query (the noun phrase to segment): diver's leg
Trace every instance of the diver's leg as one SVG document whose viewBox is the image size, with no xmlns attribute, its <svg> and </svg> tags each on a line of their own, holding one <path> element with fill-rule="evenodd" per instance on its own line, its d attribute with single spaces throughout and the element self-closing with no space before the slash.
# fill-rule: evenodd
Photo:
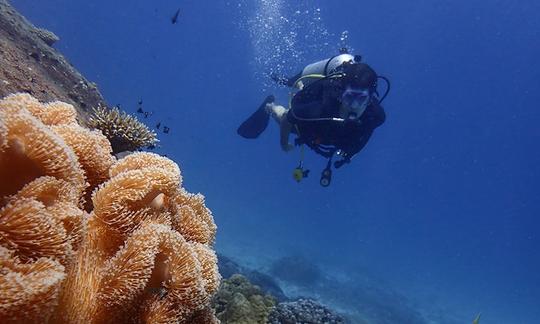
<svg viewBox="0 0 540 324">
<path fill-rule="evenodd" d="M 268 103 L 266 106 L 266 110 L 278 124 L 280 128 L 280 145 L 282 149 L 287 152 L 293 149 L 295 147 L 289 143 L 289 136 L 291 132 L 292 128 L 292 124 L 288 121 L 287 116 L 288 109 L 280 105 L 273 103 Z"/>
<path fill-rule="evenodd" d="M 291 124 L 286 117 L 281 120 L 280 127 L 280 145 L 283 151 L 287 152 L 293 149 L 294 147 L 295 146 L 290 143 L 289 142 L 289 136 L 292 130 L 293 125 Z"/>
<path fill-rule="evenodd" d="M 266 110 L 273 118 L 279 125 L 283 121 L 281 120 L 286 119 L 286 115 L 288 111 L 284 106 L 278 105 L 274 103 L 268 103 L 266 106 Z"/>
<path fill-rule="evenodd" d="M 280 128 L 280 145 L 282 149 L 287 152 L 295 147 L 289 143 L 289 136 L 291 132 L 292 128 L 292 124 L 288 121 L 287 116 L 288 109 L 280 105 L 273 103 L 271 103 L 266 106 L 267 111 L 273 118 L 278 124 Z"/>
</svg>

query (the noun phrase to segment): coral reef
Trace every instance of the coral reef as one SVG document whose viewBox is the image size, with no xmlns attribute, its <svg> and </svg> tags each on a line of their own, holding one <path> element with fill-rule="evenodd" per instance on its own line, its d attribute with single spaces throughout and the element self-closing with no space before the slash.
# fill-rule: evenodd
<svg viewBox="0 0 540 324">
<path fill-rule="evenodd" d="M 151 130 L 135 117 L 119 110 L 117 107 L 110 109 L 103 107 L 98 107 L 93 109 L 88 119 L 87 124 L 90 128 L 99 129 L 109 140 L 114 149 L 114 153 L 118 153 L 126 151 L 135 151 L 147 147 L 153 147 L 158 141 L 156 133 Z"/>
<path fill-rule="evenodd" d="M 217 317 L 225 324 L 267 324 L 268 316 L 275 304 L 275 300 L 271 296 L 263 294 L 259 287 L 252 285 L 243 275 L 235 274 L 230 278 L 223 281 L 219 290 L 214 298 L 212 303 L 216 311 Z"/>
<path fill-rule="evenodd" d="M 211 211 L 204 205 L 204 196 L 191 194 L 181 188 L 182 180 L 178 166 L 172 161 L 155 154 L 138 152 L 117 161 L 111 154 L 111 145 L 101 133 L 83 128 L 77 123 L 73 106 L 58 102 L 43 104 L 27 94 L 15 94 L 0 101 L 0 317 L 4 323 L 219 323 L 209 306 L 211 298 L 219 287 L 220 276 L 217 270 L 217 258 L 212 248 L 216 230 Z"/>
<path fill-rule="evenodd" d="M 345 323 L 344 319 L 330 311 L 329 309 L 314 301 L 309 299 L 300 299 L 293 302 L 284 302 L 279 304 L 274 308 L 269 316 L 269 320 L 268 323 L 273 324 L 295 324 L 299 323 L 306 324 L 341 324 Z"/>
</svg>

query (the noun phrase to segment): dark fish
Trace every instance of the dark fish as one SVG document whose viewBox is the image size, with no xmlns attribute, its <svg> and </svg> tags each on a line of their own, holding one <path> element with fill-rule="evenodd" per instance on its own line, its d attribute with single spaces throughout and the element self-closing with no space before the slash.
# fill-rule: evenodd
<svg viewBox="0 0 540 324">
<path fill-rule="evenodd" d="M 138 104 L 140 107 L 143 103 L 143 101 L 141 98 L 138 102 Z"/>
<path fill-rule="evenodd" d="M 173 17 L 171 18 L 171 22 L 172 24 L 176 24 L 177 23 L 180 11 L 180 9 L 178 9 L 175 13 Z"/>
<path fill-rule="evenodd" d="M 142 109 L 142 107 L 140 107 L 137 109 L 137 113 L 143 114 L 144 112 Z"/>
<path fill-rule="evenodd" d="M 166 126 L 164 126 L 163 129 L 163 133 L 168 134 L 170 130 L 170 128 Z"/>
<path fill-rule="evenodd" d="M 150 112 L 146 111 L 148 112 L 144 112 L 144 118 L 148 118 L 148 117 L 150 114 Z"/>
<path fill-rule="evenodd" d="M 156 126 L 157 129 L 160 129 L 161 124 L 159 121 L 158 124 Z"/>
</svg>

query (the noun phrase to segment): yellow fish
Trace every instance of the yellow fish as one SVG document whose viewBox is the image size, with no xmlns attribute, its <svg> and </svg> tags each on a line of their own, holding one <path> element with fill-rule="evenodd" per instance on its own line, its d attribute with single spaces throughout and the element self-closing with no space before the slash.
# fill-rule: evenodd
<svg viewBox="0 0 540 324">
<path fill-rule="evenodd" d="M 479 313 L 472 322 L 472 324 L 479 324 L 481 315 L 481 313 Z"/>
</svg>

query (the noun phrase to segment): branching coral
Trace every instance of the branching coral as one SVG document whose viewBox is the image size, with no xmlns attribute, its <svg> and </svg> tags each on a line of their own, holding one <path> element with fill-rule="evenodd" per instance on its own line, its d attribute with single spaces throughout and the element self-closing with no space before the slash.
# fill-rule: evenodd
<svg viewBox="0 0 540 324">
<path fill-rule="evenodd" d="M 157 135 L 135 117 L 119 110 L 117 107 L 110 109 L 103 107 L 98 107 L 93 109 L 92 113 L 88 121 L 88 126 L 92 128 L 99 129 L 110 141 L 115 153 L 127 151 L 135 151 L 142 148 L 154 146 L 158 142 Z"/>
<path fill-rule="evenodd" d="M 136 322 L 159 323 L 219 323 L 207 307 L 220 282 L 216 256 L 211 247 L 216 229 L 211 213 L 205 206 L 203 196 L 190 194 L 181 188 L 180 170 L 174 162 L 155 154 L 135 153 L 117 161 L 111 155 L 110 143 L 98 132 L 85 129 L 77 124 L 71 106 L 56 102 L 44 105 L 27 95 L 14 95 L 0 101 L 0 226 L 0 318 L 8 322 L 71 323 L 121 323 Z M 86 206 L 90 214 L 82 210 L 83 197 L 96 187 Z"/>
</svg>

